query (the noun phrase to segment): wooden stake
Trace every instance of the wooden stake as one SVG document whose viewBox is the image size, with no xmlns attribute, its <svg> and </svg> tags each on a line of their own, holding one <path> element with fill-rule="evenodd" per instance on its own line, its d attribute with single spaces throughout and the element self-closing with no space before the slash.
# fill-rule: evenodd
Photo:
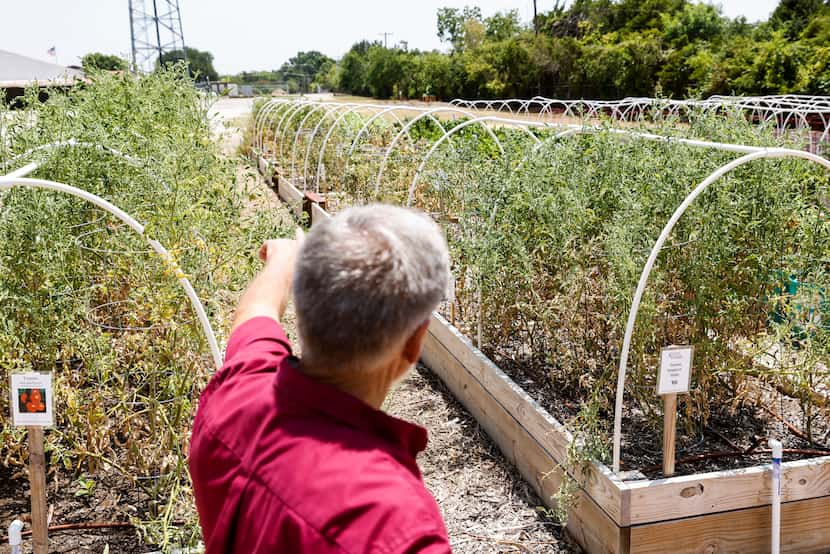
<svg viewBox="0 0 830 554">
<path fill-rule="evenodd" d="M 33 554 L 47 554 L 48 550 L 47 496 L 46 491 L 46 475 L 44 445 L 44 435 L 42 427 L 27 427 L 29 452 L 29 479 L 30 483 L 33 549 Z"/>
<path fill-rule="evenodd" d="M 667 477 L 673 475 L 675 471 L 675 450 L 676 430 L 677 394 L 663 394 L 664 410 L 663 443 L 663 474 Z"/>
</svg>

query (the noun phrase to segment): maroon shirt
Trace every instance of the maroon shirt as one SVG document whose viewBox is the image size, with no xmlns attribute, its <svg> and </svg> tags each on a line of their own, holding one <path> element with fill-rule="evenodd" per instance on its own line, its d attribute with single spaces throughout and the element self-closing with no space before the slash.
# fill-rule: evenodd
<svg viewBox="0 0 830 554">
<path fill-rule="evenodd" d="M 276 320 L 260 316 L 241 325 L 229 339 L 224 366 L 211 380 L 201 397 L 191 440 L 189 465 L 207 553 L 414 553 L 447 554 L 450 550 L 446 530 L 435 500 L 425 488 L 414 456 L 426 447 L 426 430 L 388 415 L 343 392 L 305 377 L 298 369 L 288 339 Z"/>
</svg>

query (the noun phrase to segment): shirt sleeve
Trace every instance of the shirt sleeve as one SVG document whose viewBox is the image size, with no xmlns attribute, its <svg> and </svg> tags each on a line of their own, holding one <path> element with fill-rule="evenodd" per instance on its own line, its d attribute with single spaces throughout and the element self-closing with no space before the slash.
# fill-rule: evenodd
<svg viewBox="0 0 830 554">
<path fill-rule="evenodd" d="M 235 364 L 252 365 L 274 363 L 278 364 L 286 357 L 291 355 L 291 347 L 290 342 L 280 324 L 275 320 L 269 317 L 259 316 L 242 323 L 232 334 L 227 345 L 223 370 Z"/>
<path fill-rule="evenodd" d="M 275 319 L 260 316 L 250 319 L 242 324 L 231 334 L 226 349 L 224 365 L 211 379 L 200 397 L 200 404 L 205 405 L 218 389 L 230 381 L 245 376 L 266 373 L 275 373 L 283 360 L 292 355 L 291 344 L 280 324 Z"/>
</svg>

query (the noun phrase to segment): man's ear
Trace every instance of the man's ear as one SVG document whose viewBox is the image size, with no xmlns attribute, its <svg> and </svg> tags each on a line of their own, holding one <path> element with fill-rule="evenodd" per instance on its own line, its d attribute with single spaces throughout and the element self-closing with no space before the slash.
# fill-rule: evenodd
<svg viewBox="0 0 830 554">
<path fill-rule="evenodd" d="M 416 363 L 420 357 L 423 344 L 429 325 L 429 320 L 427 320 L 419 326 L 407 340 L 403 349 L 402 355 L 407 362 L 411 365 Z"/>
</svg>

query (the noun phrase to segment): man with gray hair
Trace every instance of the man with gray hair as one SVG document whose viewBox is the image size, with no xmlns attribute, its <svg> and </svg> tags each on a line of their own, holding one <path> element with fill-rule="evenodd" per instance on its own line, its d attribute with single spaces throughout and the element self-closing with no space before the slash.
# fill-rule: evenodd
<svg viewBox="0 0 830 554">
<path fill-rule="evenodd" d="M 383 205 L 350 208 L 313 228 L 305 239 L 267 241 L 259 252 L 266 265 L 241 298 L 226 351 L 225 364 L 203 391 L 193 428 L 189 464 L 207 552 L 352 553 L 449 553 L 449 541 L 437 504 L 426 489 L 414 457 L 427 446 L 426 430 L 388 415 L 379 409 L 390 389 L 418 360 L 430 317 L 449 285 L 449 262 L 446 244 L 436 223 L 420 212 Z M 292 284 L 302 358 L 293 357 L 290 344 L 280 325 Z"/>
</svg>

